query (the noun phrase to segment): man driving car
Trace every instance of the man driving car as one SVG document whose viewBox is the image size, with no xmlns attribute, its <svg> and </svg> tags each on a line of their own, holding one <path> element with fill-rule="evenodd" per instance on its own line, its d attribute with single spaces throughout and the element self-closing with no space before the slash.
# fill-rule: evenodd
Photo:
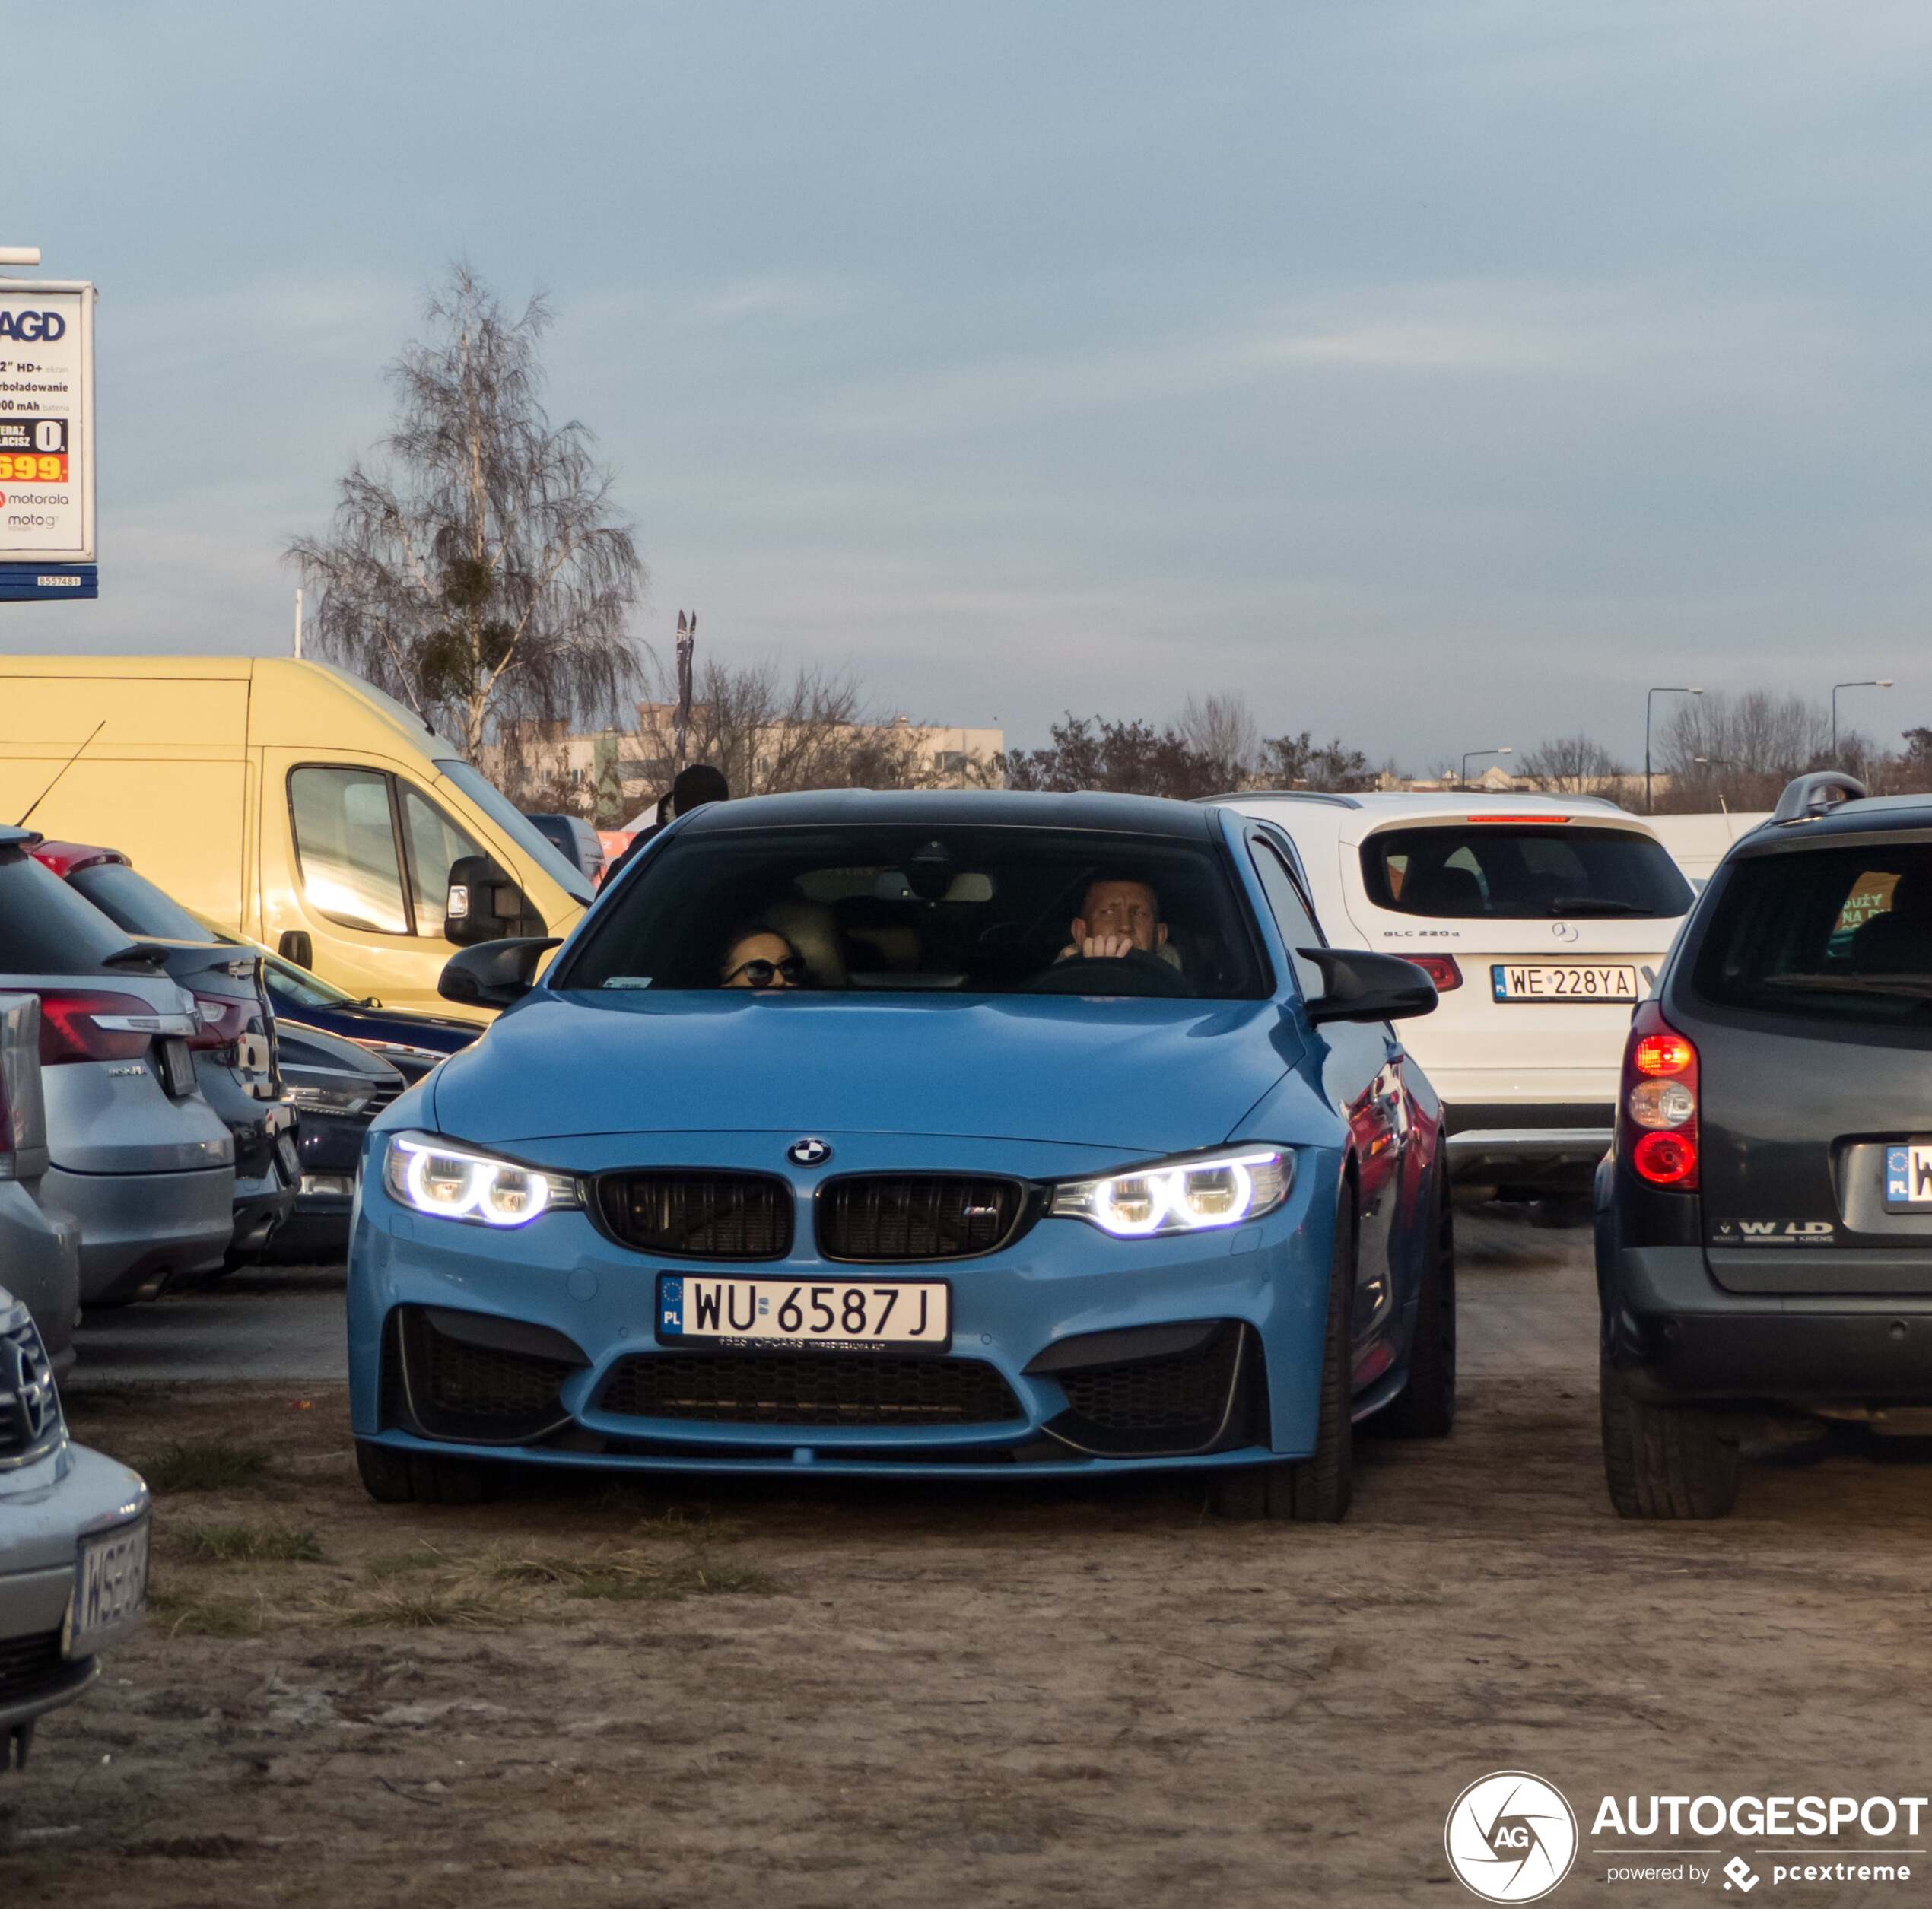
<svg viewBox="0 0 1932 1909">
<path fill-rule="evenodd" d="M 1136 953 L 1155 955 L 1166 945 L 1168 932 L 1155 891 L 1150 884 L 1136 879 L 1104 877 L 1092 881 L 1085 893 L 1080 913 L 1071 923 L 1072 941 L 1061 950 L 1056 960 L 1126 958 Z"/>
</svg>

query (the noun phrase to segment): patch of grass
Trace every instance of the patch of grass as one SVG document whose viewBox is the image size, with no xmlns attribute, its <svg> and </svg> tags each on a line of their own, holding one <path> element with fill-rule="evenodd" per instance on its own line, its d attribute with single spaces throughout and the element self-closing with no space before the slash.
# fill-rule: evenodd
<svg viewBox="0 0 1932 1909">
<path fill-rule="evenodd" d="M 272 1471 L 272 1456 L 263 1448 L 211 1440 L 176 1441 L 163 1447 L 138 1468 L 156 1496 L 197 1491 L 222 1491 L 258 1485 L 266 1479 Z"/>
<path fill-rule="evenodd" d="M 151 1618 L 164 1627 L 170 1635 L 185 1634 L 223 1638 L 252 1637 L 261 1634 L 265 1627 L 262 1605 L 233 1598 L 189 1596 L 158 1587 L 151 1591 L 147 1604 Z"/>
<path fill-rule="evenodd" d="M 496 1565 L 494 1575 L 507 1582 L 560 1590 L 572 1598 L 619 1602 L 669 1602 L 691 1595 L 770 1594 L 779 1587 L 768 1574 L 699 1552 L 672 1561 L 624 1555 L 580 1559 L 525 1555 L 507 1560 Z"/>
<path fill-rule="evenodd" d="M 173 1535 L 189 1558 L 197 1561 L 247 1563 L 324 1561 L 319 1542 L 313 1529 L 279 1525 L 238 1523 L 208 1524 L 178 1530 Z"/>
<path fill-rule="evenodd" d="M 407 1552 L 386 1554 L 368 1561 L 363 1569 L 364 1576 L 373 1581 L 383 1582 L 396 1577 L 437 1568 L 451 1562 L 447 1555 L 425 1544 Z"/>
<path fill-rule="evenodd" d="M 504 1628 L 521 1622 L 525 1613 L 520 1602 L 478 1579 L 358 1590 L 338 1600 L 331 1612 L 336 1622 L 354 1628 L 390 1625 L 404 1628 Z"/>
</svg>

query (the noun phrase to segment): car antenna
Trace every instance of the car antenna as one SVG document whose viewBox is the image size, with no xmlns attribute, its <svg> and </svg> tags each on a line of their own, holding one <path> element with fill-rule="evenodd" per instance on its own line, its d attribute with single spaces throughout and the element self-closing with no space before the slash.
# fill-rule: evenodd
<svg viewBox="0 0 1932 1909">
<path fill-rule="evenodd" d="M 37 797 L 14 826 L 24 827 L 27 821 L 43 800 L 105 725 L 106 719 L 102 719 Z"/>
</svg>

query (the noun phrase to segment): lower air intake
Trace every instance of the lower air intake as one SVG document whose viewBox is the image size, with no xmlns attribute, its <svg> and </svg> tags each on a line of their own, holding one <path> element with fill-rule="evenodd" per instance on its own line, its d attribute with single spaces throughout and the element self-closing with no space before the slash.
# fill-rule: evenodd
<svg viewBox="0 0 1932 1909">
<path fill-rule="evenodd" d="M 599 1404 L 603 1412 L 624 1416 L 752 1425 L 812 1426 L 936 1426 L 1001 1423 L 1024 1418 L 1018 1402 L 997 1369 L 982 1361 L 805 1354 L 774 1355 L 662 1354 L 632 1357 L 618 1364 L 605 1386 Z"/>
</svg>

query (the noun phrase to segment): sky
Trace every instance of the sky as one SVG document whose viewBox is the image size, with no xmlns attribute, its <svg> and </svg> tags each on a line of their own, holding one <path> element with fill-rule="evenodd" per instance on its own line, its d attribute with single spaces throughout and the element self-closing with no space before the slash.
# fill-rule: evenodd
<svg viewBox="0 0 1932 1909">
<path fill-rule="evenodd" d="M 704 652 L 850 669 L 878 707 L 1041 742 L 1061 711 L 1165 719 L 1193 692 L 1241 691 L 1267 733 L 1312 729 L 1420 772 L 1466 750 L 1584 731 L 1638 762 L 1647 685 L 1826 693 L 1834 679 L 1892 676 L 1896 689 L 1848 692 L 1844 719 L 1885 737 L 1932 718 L 1927 464 L 1932 443 L 1932 246 L 1927 245 L 1932 12 L 1921 0 L 1621 0 L 1615 8 L 1496 0 L 739 4 L 100 5 L 7 12 L 7 65 L 46 137 L 13 131 L 0 181 L 0 244 L 39 244 L 46 275 L 98 282 L 100 602 L 0 607 L 7 649 L 286 653 L 296 580 L 278 554 L 291 536 L 326 528 L 338 475 L 386 427 L 385 365 L 421 331 L 426 287 L 460 256 L 513 304 L 541 289 L 554 304 L 548 404 L 594 429 L 651 571 L 636 634 L 665 647 L 678 608 L 697 608 Z"/>
</svg>

